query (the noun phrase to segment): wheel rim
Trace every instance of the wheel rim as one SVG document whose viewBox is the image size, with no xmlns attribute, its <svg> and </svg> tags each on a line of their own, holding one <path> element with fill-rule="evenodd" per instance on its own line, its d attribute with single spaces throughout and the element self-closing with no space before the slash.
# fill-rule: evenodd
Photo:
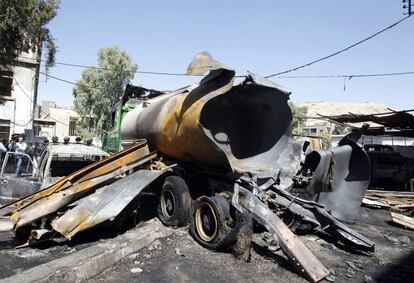
<svg viewBox="0 0 414 283">
<path fill-rule="evenodd" d="M 217 217 L 214 209 L 212 205 L 207 202 L 203 202 L 197 207 L 195 215 L 195 221 L 197 232 L 201 239 L 207 242 L 211 242 L 216 236 L 218 232 L 218 226 Z"/>
<path fill-rule="evenodd" d="M 173 217 L 175 208 L 175 198 L 173 193 L 168 189 L 162 194 L 160 201 L 161 203 L 161 209 L 163 214 L 167 219 L 171 219 Z"/>
</svg>

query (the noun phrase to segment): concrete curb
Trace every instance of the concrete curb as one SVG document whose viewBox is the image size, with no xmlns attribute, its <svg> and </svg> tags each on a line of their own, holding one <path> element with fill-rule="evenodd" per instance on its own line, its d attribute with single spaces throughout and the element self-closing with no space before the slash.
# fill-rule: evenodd
<svg viewBox="0 0 414 283">
<path fill-rule="evenodd" d="M 145 247 L 156 239 L 168 236 L 172 233 L 170 229 L 164 227 L 158 222 L 150 221 L 143 224 L 143 225 L 115 238 L 95 245 L 63 257 L 35 267 L 24 271 L 20 273 L 4 279 L 0 280 L 0 283 L 7 282 L 19 283 L 22 282 L 78 282 L 89 279 L 102 272 L 124 257 Z"/>
</svg>

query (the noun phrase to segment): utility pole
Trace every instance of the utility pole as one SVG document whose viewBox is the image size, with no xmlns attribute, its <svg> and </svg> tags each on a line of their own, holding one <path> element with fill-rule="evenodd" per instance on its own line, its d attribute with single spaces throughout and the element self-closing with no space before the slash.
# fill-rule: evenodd
<svg viewBox="0 0 414 283">
<path fill-rule="evenodd" d="M 404 3 L 403 8 L 403 9 L 407 9 L 407 13 L 403 13 L 406 14 L 408 14 L 406 15 L 411 16 L 413 14 L 412 9 L 413 3 L 412 5 L 412 0 L 403 0 L 402 2 Z"/>
<path fill-rule="evenodd" d="M 35 116 L 36 112 L 36 107 L 38 95 L 39 76 L 41 60 L 42 53 L 41 44 L 39 44 L 36 51 L 36 63 L 35 76 L 34 87 L 33 100 L 32 115 L 32 119 L 31 128 L 34 133 Z"/>
</svg>

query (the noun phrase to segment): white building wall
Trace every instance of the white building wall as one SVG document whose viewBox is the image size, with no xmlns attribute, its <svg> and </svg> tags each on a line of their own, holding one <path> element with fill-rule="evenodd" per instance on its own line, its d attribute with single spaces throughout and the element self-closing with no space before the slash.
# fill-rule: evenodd
<svg viewBox="0 0 414 283">
<path fill-rule="evenodd" d="M 13 72 L 13 79 L 11 97 L 5 97 L 4 104 L 0 105 L 0 120 L 10 120 L 10 134 L 18 133 L 19 134 L 24 133 L 24 129 L 31 129 L 33 120 L 32 117 L 34 99 L 35 79 L 35 65 L 32 65 L 32 68 L 29 68 L 21 66 L 15 66 L 9 69 L 9 70 Z M 19 61 L 23 63 L 35 63 L 34 54 L 24 54 L 24 57 L 29 57 L 34 59 L 20 58 Z"/>
<path fill-rule="evenodd" d="M 51 119 L 56 121 L 54 136 L 55 134 L 59 139 L 63 139 L 65 136 L 69 136 L 69 124 L 72 118 L 73 119 L 79 119 L 79 115 L 75 112 L 73 108 L 67 107 L 55 106 L 57 107 L 50 107 L 50 117 Z M 71 138 L 75 138 L 75 136 L 71 136 Z"/>
<path fill-rule="evenodd" d="M 14 125 L 15 123 L 14 133 L 24 133 L 24 129 L 31 129 L 32 125 L 32 121 L 34 96 L 34 92 L 35 70 L 30 69 L 21 67 L 14 67 L 13 70 L 14 75 L 12 95 L 15 99 L 16 103 L 16 111 Z"/>
</svg>

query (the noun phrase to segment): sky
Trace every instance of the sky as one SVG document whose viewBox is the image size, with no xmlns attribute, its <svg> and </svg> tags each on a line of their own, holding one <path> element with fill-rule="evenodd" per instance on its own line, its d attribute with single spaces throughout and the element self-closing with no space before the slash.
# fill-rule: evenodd
<svg viewBox="0 0 414 283">
<path fill-rule="evenodd" d="M 248 1 L 242 0 L 200 1 L 178 0 L 174 1 L 104 0 L 63 0 L 57 15 L 48 25 L 58 45 L 56 61 L 86 65 L 97 65 L 97 53 L 100 48 L 117 45 L 128 53 L 141 71 L 150 71 L 184 73 L 187 66 L 198 52 L 207 51 L 216 59 L 236 71 L 237 75 L 244 75 L 249 71 L 265 76 L 298 66 L 337 51 L 374 33 L 404 17 L 402 0 L 354 0 L 340 1 L 318 0 L 279 1 L 275 0 Z M 331 75 L 384 73 L 414 71 L 414 15 L 392 29 L 346 52 L 324 61 L 288 74 L 290 75 Z M 291 100 L 298 103 L 312 101 L 361 102 L 381 103 L 398 110 L 414 109 L 414 75 L 387 77 L 342 79 L 305 79 L 271 78 L 291 91 Z M 41 76 L 38 102 L 51 99 L 59 105 L 68 106 L 73 104 L 72 85 Z M 145 87 L 162 90 L 173 90 L 198 81 L 197 77 L 185 77 L 136 74 L 131 83 Z M 50 70 L 51 75 L 74 82 L 79 80 L 83 69 L 57 65 Z"/>
</svg>

